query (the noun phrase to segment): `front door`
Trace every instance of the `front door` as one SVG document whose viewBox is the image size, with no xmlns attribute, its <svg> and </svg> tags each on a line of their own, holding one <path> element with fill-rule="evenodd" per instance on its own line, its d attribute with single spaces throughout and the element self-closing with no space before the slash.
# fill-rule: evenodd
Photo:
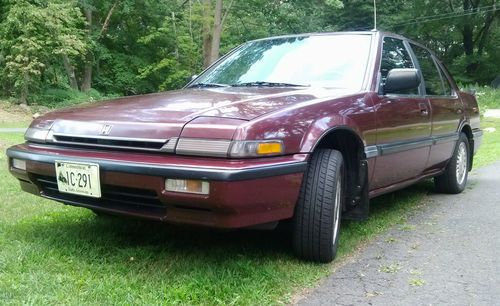
<svg viewBox="0 0 500 306">
<path fill-rule="evenodd" d="M 381 92 L 376 103 L 377 145 L 379 152 L 376 163 L 371 190 L 390 186 L 397 183 L 417 177 L 422 173 L 426 166 L 432 141 L 431 137 L 431 109 L 428 99 L 423 95 L 423 91 L 422 87 L 402 92 L 386 95 Z M 395 68 L 412 68 L 416 67 L 405 42 L 396 38 L 384 37 L 380 71 L 381 77 L 381 85 L 383 89 L 388 72 Z"/>
<path fill-rule="evenodd" d="M 432 131 L 432 136 L 434 140 L 434 144 L 431 149 L 430 155 L 427 167 L 430 170 L 443 168 L 447 161 L 452 155 L 458 136 L 457 130 L 463 117 L 463 105 L 457 94 L 456 85 L 452 84 L 444 70 L 439 65 L 429 51 L 417 45 L 411 44 L 411 47 L 416 57 L 422 74 L 427 98 L 429 99 L 433 114 Z"/>
</svg>

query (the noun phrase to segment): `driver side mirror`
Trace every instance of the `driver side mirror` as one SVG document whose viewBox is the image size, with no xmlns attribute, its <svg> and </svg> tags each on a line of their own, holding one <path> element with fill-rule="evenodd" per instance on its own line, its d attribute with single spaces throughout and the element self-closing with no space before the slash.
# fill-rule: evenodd
<svg viewBox="0 0 500 306">
<path fill-rule="evenodd" d="M 409 68 L 396 68 L 390 70 L 387 76 L 384 88 L 384 94 L 393 93 L 397 93 L 401 91 L 413 89 L 418 88 L 421 82 L 420 76 L 417 69 Z"/>
</svg>

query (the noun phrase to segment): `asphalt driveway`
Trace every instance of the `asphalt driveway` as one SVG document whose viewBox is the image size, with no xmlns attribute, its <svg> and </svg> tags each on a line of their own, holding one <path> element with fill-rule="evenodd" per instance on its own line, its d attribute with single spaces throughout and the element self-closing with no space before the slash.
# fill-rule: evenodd
<svg viewBox="0 0 500 306">
<path fill-rule="evenodd" d="M 297 303 L 301 305 L 500 305 L 500 162 L 474 171 L 470 174 L 468 187 L 465 192 L 459 195 L 449 195 L 433 194 L 427 197 L 425 207 L 410 218 L 407 223 L 397 226 L 368 245 L 353 259 L 341 267 L 320 286 Z"/>
</svg>

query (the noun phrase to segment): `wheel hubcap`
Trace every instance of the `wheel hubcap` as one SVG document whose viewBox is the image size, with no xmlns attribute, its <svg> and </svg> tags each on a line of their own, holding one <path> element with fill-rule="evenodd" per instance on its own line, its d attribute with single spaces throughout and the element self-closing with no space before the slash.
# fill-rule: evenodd
<svg viewBox="0 0 500 306">
<path fill-rule="evenodd" d="M 464 181 L 466 176 L 467 168 L 467 164 L 468 156 L 465 143 L 461 142 L 459 146 L 457 154 L 456 173 L 457 181 L 459 185 L 463 184 Z"/>
<path fill-rule="evenodd" d="M 334 211 L 333 230 L 333 243 L 334 245 L 338 234 L 340 217 L 341 206 L 342 188 L 342 181 L 340 177 L 337 181 L 335 195 Z"/>
</svg>

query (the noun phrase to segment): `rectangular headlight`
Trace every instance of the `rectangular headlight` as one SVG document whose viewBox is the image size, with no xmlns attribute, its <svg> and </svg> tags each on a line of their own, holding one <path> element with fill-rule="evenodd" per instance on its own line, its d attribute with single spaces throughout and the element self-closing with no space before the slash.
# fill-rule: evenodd
<svg viewBox="0 0 500 306">
<path fill-rule="evenodd" d="M 49 132 L 49 130 L 45 130 L 36 128 L 28 128 L 24 136 L 25 139 L 29 141 L 36 142 L 45 142 L 48 134 Z"/>
<path fill-rule="evenodd" d="M 211 156 L 216 157 L 246 158 L 251 157 L 259 157 L 279 155 L 284 153 L 284 143 L 280 140 L 267 140 L 245 141 L 235 141 L 211 139 L 179 138 L 175 151 L 177 154 L 186 155 Z"/>
<path fill-rule="evenodd" d="M 184 138 L 179 138 L 176 148 L 176 154 L 187 155 L 212 156 L 219 157 L 227 157 L 228 150 L 232 141 L 226 140 L 212 140 L 206 139 Z"/>
<path fill-rule="evenodd" d="M 34 142 L 38 142 L 45 143 L 49 135 L 49 132 L 54 122 L 53 120 L 48 120 L 46 121 L 40 122 L 29 127 L 26 132 L 24 136 L 25 140 Z"/>
</svg>

